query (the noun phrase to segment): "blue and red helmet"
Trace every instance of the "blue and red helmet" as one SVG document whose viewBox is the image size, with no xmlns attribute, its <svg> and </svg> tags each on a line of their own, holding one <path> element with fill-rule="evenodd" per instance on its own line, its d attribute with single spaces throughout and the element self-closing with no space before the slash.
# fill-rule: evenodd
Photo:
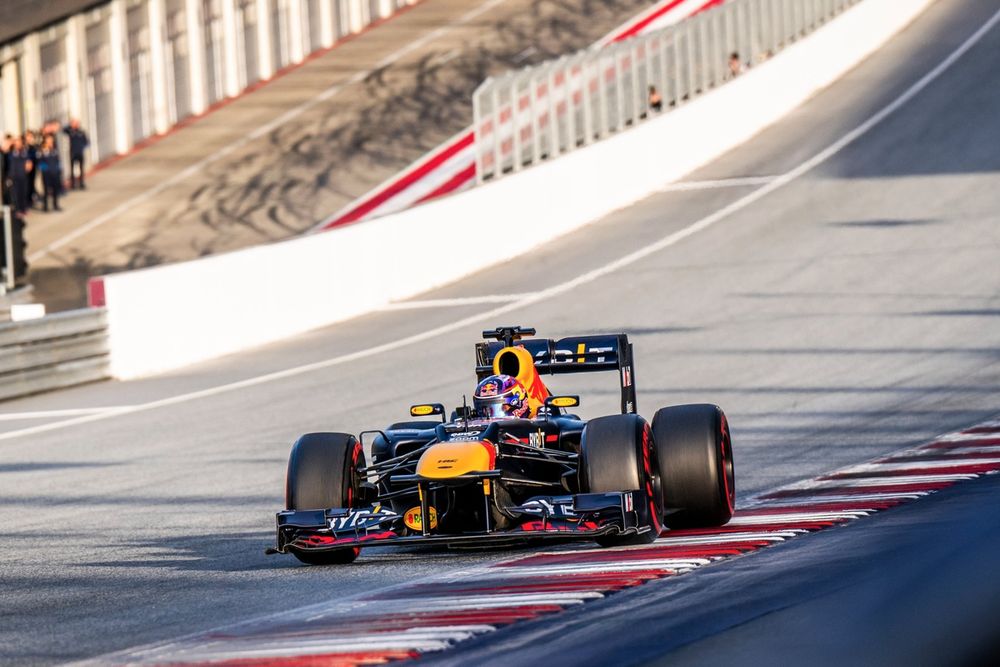
<svg viewBox="0 0 1000 667">
<path fill-rule="evenodd" d="M 500 374 L 490 376 L 481 381 L 477 387 L 473 399 L 475 412 L 481 418 L 485 419 L 508 418 L 528 418 L 530 410 L 527 392 L 520 381 L 509 375 Z"/>
</svg>

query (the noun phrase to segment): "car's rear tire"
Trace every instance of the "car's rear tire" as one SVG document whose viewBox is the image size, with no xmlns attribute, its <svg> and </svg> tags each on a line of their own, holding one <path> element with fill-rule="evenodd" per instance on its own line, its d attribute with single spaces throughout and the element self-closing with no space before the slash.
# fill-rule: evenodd
<svg viewBox="0 0 1000 667">
<path fill-rule="evenodd" d="M 294 444 L 290 454 L 286 478 L 286 508 L 290 510 L 312 510 L 354 506 L 359 497 L 360 476 L 357 470 L 365 465 L 364 454 L 360 442 L 352 435 L 340 433 L 312 433 L 301 436 Z M 318 552 L 292 549 L 292 554 L 302 562 L 313 565 L 346 564 L 354 561 L 360 552 L 359 548 L 346 548 L 337 550 Z"/>
<path fill-rule="evenodd" d="M 668 528 L 718 527 L 727 523 L 732 516 L 735 504 L 735 476 L 729 427 L 725 414 L 719 406 L 708 404 L 693 404 L 662 408 L 655 415 L 651 426 L 656 449 L 663 495 L 664 523 Z"/>
<path fill-rule="evenodd" d="M 633 491 L 635 504 L 643 501 L 648 504 L 639 514 L 647 516 L 649 530 L 638 535 L 621 536 L 615 535 L 598 537 L 597 541 L 602 547 L 650 543 L 658 537 L 661 527 L 660 518 L 662 513 L 661 498 L 654 447 L 648 423 L 637 415 L 625 414 L 597 418 L 588 422 L 582 434 L 579 462 L 579 482 L 581 491 L 594 493 L 622 491 Z"/>
</svg>

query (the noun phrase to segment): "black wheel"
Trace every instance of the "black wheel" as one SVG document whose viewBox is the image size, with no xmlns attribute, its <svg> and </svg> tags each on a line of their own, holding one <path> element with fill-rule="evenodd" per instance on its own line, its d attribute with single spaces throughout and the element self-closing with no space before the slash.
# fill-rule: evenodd
<svg viewBox="0 0 1000 667">
<path fill-rule="evenodd" d="M 360 474 L 356 471 L 365 465 L 364 453 L 360 442 L 352 435 L 339 433 L 312 433 L 301 436 L 293 445 L 289 459 L 286 480 L 286 508 L 292 510 L 311 510 L 354 506 L 359 496 Z M 359 554 L 360 548 L 347 548 L 324 552 L 316 552 L 293 550 L 293 554 L 302 562 L 315 565 L 344 564 L 354 561 Z"/>
<path fill-rule="evenodd" d="M 578 484 L 583 492 L 635 491 L 637 508 L 640 501 L 649 504 L 639 516 L 646 515 L 650 530 L 639 535 L 623 536 L 604 536 L 596 539 L 601 546 L 614 546 L 650 543 L 658 537 L 661 529 L 660 518 L 662 514 L 661 495 L 650 428 L 647 422 L 637 415 L 625 414 L 598 418 L 588 422 L 582 434 Z"/>
<path fill-rule="evenodd" d="M 708 404 L 693 404 L 663 408 L 655 414 L 652 424 L 653 438 L 658 459 L 665 517 L 664 524 L 670 528 L 716 527 L 726 524 L 733 515 L 735 500 L 735 478 L 730 433 L 727 418 L 720 407 Z"/>
</svg>

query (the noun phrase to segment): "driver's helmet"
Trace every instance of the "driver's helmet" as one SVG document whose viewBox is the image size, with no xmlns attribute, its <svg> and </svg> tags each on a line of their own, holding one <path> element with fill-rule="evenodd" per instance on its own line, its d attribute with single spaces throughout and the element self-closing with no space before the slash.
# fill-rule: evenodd
<svg viewBox="0 0 1000 667">
<path fill-rule="evenodd" d="M 530 410 L 527 392 L 519 380 L 511 376 L 502 374 L 488 376 L 478 384 L 474 394 L 473 401 L 476 414 L 481 418 L 487 419 L 504 418 L 525 418 L 530 417 Z"/>
</svg>

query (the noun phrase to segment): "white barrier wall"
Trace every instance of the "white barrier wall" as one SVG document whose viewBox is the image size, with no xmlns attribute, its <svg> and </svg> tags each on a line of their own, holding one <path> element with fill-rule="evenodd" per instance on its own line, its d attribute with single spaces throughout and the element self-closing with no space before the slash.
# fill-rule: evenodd
<svg viewBox="0 0 1000 667">
<path fill-rule="evenodd" d="M 503 262 L 641 199 L 747 140 L 856 65 L 919 14 L 932 0 L 865 0 L 816 33 L 726 85 L 662 117 L 568 155 L 489 184 L 391 216 L 307 237 L 188 262 L 103 277 L 108 316 L 113 376 L 124 379 L 159 372 L 266 343 L 341 321 L 460 278 L 493 263 Z M 517 233 L 491 233 L 486 244 L 481 230 L 513 228 Z M 531 220 L 530 235 L 514 223 Z"/>
</svg>

